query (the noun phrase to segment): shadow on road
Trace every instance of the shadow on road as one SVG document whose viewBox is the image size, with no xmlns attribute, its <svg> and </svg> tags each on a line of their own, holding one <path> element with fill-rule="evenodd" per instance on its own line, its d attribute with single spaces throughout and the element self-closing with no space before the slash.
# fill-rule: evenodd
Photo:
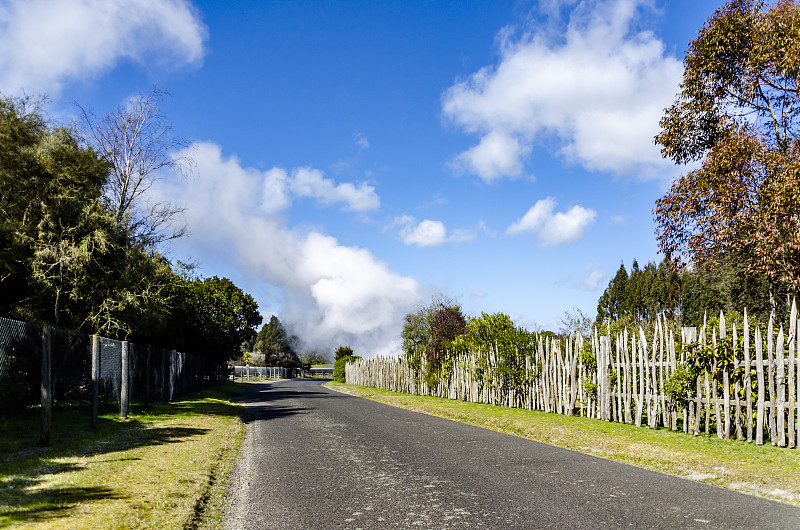
<svg viewBox="0 0 800 530">
<path fill-rule="evenodd" d="M 232 397 L 236 402 L 245 406 L 245 410 L 241 417 L 243 423 L 248 424 L 257 420 L 267 420 L 281 418 L 305 413 L 311 409 L 306 407 L 294 406 L 288 402 L 300 398 L 323 399 L 340 399 L 348 397 L 342 394 L 316 390 L 320 387 L 313 383 L 329 381 L 327 380 L 317 379 L 313 380 L 297 380 L 277 382 L 261 382 L 238 385 Z M 286 384 L 293 385 L 287 389 Z"/>
<path fill-rule="evenodd" d="M 310 409 L 299 407 L 266 407 L 259 409 L 252 409 L 244 413 L 241 418 L 243 423 L 248 424 L 258 420 L 268 420 L 281 418 L 304 413 Z"/>
</svg>

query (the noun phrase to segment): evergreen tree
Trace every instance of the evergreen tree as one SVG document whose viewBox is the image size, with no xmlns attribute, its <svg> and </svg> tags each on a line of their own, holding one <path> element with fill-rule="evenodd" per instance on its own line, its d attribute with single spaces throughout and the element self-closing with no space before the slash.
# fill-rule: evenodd
<svg viewBox="0 0 800 530">
<path fill-rule="evenodd" d="M 254 349 L 261 352 L 265 357 L 265 361 L 268 366 L 279 366 L 289 368 L 299 368 L 302 364 L 297 354 L 296 347 L 298 341 L 297 337 L 288 334 L 278 318 L 274 314 L 270 319 L 268 323 L 264 325 L 258 334 L 256 344 Z"/>
<path fill-rule="evenodd" d="M 628 274 L 623 262 L 601 297 L 599 301 L 597 310 L 598 314 L 597 321 L 602 321 L 606 319 L 616 320 L 623 314 L 627 312 L 627 304 Z"/>
</svg>

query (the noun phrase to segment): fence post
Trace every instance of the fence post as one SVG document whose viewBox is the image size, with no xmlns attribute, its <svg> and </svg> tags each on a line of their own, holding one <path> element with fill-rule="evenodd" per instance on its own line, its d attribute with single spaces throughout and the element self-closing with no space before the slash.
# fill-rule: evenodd
<svg viewBox="0 0 800 530">
<path fill-rule="evenodd" d="M 121 360 L 121 376 L 120 399 L 120 416 L 123 418 L 127 418 L 128 412 L 128 400 L 129 396 L 128 379 L 129 370 L 128 355 L 128 341 L 122 341 Z"/>
<path fill-rule="evenodd" d="M 149 408 L 150 380 L 151 372 L 151 345 L 147 345 L 147 349 L 144 374 L 145 374 L 145 381 L 144 404 L 144 408 Z"/>
<path fill-rule="evenodd" d="M 161 350 L 161 365 L 160 388 L 160 403 L 164 404 L 165 400 L 165 392 L 167 381 L 168 372 L 167 368 L 168 356 L 168 352 L 164 350 Z"/>
<path fill-rule="evenodd" d="M 49 445 L 50 441 L 51 414 L 52 400 L 51 371 L 51 362 L 52 358 L 51 343 L 51 328 L 45 324 L 42 328 L 41 383 L 41 419 L 40 444 L 44 446 Z"/>
<path fill-rule="evenodd" d="M 91 428 L 96 430 L 99 411 L 99 383 L 100 361 L 100 340 L 97 334 L 92 335 L 91 356 L 91 360 L 92 364 L 91 369 L 92 401 L 92 409 Z"/>
<path fill-rule="evenodd" d="M 175 389 L 176 368 L 177 356 L 177 352 L 173 349 L 169 356 L 170 360 L 169 373 L 170 378 L 169 383 L 169 401 L 173 400 Z"/>
</svg>

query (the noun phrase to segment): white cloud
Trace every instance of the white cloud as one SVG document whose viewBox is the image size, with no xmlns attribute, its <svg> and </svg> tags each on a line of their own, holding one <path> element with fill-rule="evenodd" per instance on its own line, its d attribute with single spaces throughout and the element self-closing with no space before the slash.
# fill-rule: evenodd
<svg viewBox="0 0 800 530">
<path fill-rule="evenodd" d="M 443 96 L 443 114 L 469 133 L 480 135 L 479 144 L 455 157 L 455 166 L 489 181 L 506 176 L 520 176 L 525 159 L 538 139 L 549 145 L 555 144 L 558 155 L 589 170 L 646 178 L 672 175 L 672 163 L 662 159 L 653 141 L 663 109 L 669 105 L 677 92 L 682 72 L 682 62 L 665 55 L 663 43 L 651 32 L 635 30 L 638 10 L 650 4 L 644 0 L 592 0 L 577 5 L 570 14 L 569 22 L 559 35 L 551 35 L 552 24 L 545 24 L 516 38 L 508 28 L 500 32 L 501 56 L 498 65 L 485 67 L 464 80 L 456 82 Z"/>
<path fill-rule="evenodd" d="M 218 145 L 206 142 L 193 145 L 187 155 L 194 159 L 201 169 L 204 165 L 219 166 L 220 172 L 231 176 L 231 192 L 237 194 L 241 191 L 236 187 L 245 182 L 252 189 L 257 189 L 258 193 L 248 198 L 246 207 L 254 209 L 262 214 L 276 214 L 290 207 L 293 199 L 306 197 L 315 199 L 326 206 L 341 203 L 346 211 L 365 212 L 379 208 L 380 200 L 373 187 L 362 183 L 357 185 L 347 182 L 337 184 L 333 179 L 324 178 L 322 171 L 306 167 L 295 168 L 290 171 L 276 167 L 264 172 L 251 168 L 243 168 L 237 157 L 232 156 L 225 159 Z"/>
<path fill-rule="evenodd" d="M 378 209 L 380 205 L 380 200 L 373 187 L 363 183 L 356 185 L 348 182 L 337 184 L 331 179 L 324 178 L 322 171 L 305 167 L 293 169 L 290 186 L 294 194 L 299 197 L 307 197 L 314 198 L 324 204 L 329 205 L 340 202 L 344 203 L 347 210 L 362 212 Z"/>
<path fill-rule="evenodd" d="M 369 142 L 366 136 L 360 133 L 356 135 L 356 144 L 358 147 L 360 152 L 361 151 L 369 148 L 370 146 Z"/>
<path fill-rule="evenodd" d="M 602 270 L 592 270 L 586 274 L 582 281 L 581 286 L 584 289 L 591 292 L 596 290 L 600 284 L 607 276 L 606 272 Z"/>
<path fill-rule="evenodd" d="M 590 292 L 595 291 L 608 276 L 604 270 L 598 268 L 599 263 L 588 263 L 581 273 L 571 274 L 558 281 L 554 282 L 554 285 L 567 286 L 577 289 Z"/>
<path fill-rule="evenodd" d="M 0 91 L 11 94 L 44 92 L 54 96 L 65 82 L 90 79 L 112 68 L 120 61 L 126 59 L 163 67 L 201 64 L 207 31 L 195 7 L 185 0 L 9 0 L 0 7 Z"/>
<path fill-rule="evenodd" d="M 479 222 L 476 229 L 455 229 L 448 235 L 447 230 L 443 222 L 426 219 L 419 222 L 413 217 L 408 215 L 402 215 L 394 219 L 387 229 L 399 227 L 400 236 L 405 244 L 421 247 L 442 247 L 449 243 L 461 243 L 474 241 L 477 235 L 478 229 L 488 233 L 483 222 Z"/>
<path fill-rule="evenodd" d="M 447 241 L 446 229 L 443 223 L 439 221 L 424 220 L 418 223 L 415 218 L 407 215 L 402 215 L 394 219 L 387 229 L 392 229 L 399 226 L 400 235 L 404 243 L 408 245 L 415 245 L 419 247 L 443 247 Z"/>
<path fill-rule="evenodd" d="M 444 245 L 446 241 L 446 229 L 442 222 L 425 219 L 415 226 L 409 226 L 403 230 L 403 241 L 407 244 L 422 247 L 440 247 Z"/>
<path fill-rule="evenodd" d="M 537 234 L 538 241 L 543 246 L 556 246 L 576 242 L 582 239 L 586 228 L 596 219 L 596 213 L 592 210 L 576 205 L 565 212 L 554 212 L 556 204 L 555 200 L 549 197 L 539 201 L 520 219 L 508 227 L 506 234 L 516 234 L 528 232 Z"/>
<path fill-rule="evenodd" d="M 154 190 L 157 198 L 179 198 L 186 207 L 185 218 L 191 235 L 175 243 L 177 249 L 201 259 L 227 254 L 246 275 L 258 277 L 282 294 L 281 321 L 311 346 L 330 349 L 342 344 L 351 345 L 359 355 L 398 352 L 403 315 L 414 307 L 421 297 L 418 283 L 411 277 L 398 275 L 366 249 L 340 245 L 335 238 L 315 231 L 297 231 L 289 227 L 279 213 L 288 206 L 295 188 L 315 190 L 319 183 L 312 170 L 304 168 L 290 172 L 277 168 L 264 172 L 245 167 L 234 157 L 224 157 L 219 146 L 212 143 L 203 143 L 195 146 L 191 154 L 196 163 L 195 177 L 187 180 L 172 178 L 159 182 Z"/>
<path fill-rule="evenodd" d="M 521 174 L 523 167 L 521 160 L 530 150 L 529 146 L 521 145 L 519 138 L 493 129 L 481 139 L 480 143 L 457 156 L 453 164 L 454 169 L 462 173 L 470 173 L 474 171 L 487 182 L 505 176 L 517 177 Z"/>
<path fill-rule="evenodd" d="M 289 177 L 286 170 L 276 167 L 264 173 L 264 180 L 261 209 L 265 213 L 276 213 L 289 207 L 291 200 L 288 195 L 287 184 Z M 229 170 L 234 171 L 241 170 L 238 166 L 238 161 L 233 156 L 228 160 L 231 166 Z M 221 151 L 216 155 L 221 158 Z M 208 145 L 207 148 L 213 148 L 213 146 Z"/>
<path fill-rule="evenodd" d="M 548 218 L 552 217 L 556 202 L 550 197 L 540 200 L 532 207 L 528 211 L 520 220 L 514 223 L 507 229 L 507 233 L 511 234 L 515 234 L 527 231 L 534 232 L 538 230 L 544 225 Z"/>
</svg>

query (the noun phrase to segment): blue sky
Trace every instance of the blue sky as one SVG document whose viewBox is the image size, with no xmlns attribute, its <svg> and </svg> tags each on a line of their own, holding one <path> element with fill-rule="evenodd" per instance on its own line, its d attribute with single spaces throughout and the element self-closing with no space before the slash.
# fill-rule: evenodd
<svg viewBox="0 0 800 530">
<path fill-rule="evenodd" d="M 652 140 L 662 111 L 677 93 L 686 45 L 721 2 L 619 0 L 522 2 L 234 2 L 167 0 L 83 1 L 8 0 L 0 3 L 0 91 L 7 95 L 48 94 L 51 115 L 67 122 L 75 117 L 74 101 L 101 114 L 155 85 L 172 93 L 162 107 L 178 134 L 190 139 L 195 168 L 186 180 L 168 173 L 152 191 L 152 200 L 167 198 L 184 206 L 189 235 L 164 250 L 174 259 L 197 260 L 204 276 L 227 276 L 255 297 L 264 315 L 275 314 L 310 346 L 329 350 L 348 343 L 361 355 L 398 352 L 403 315 L 440 292 L 460 300 L 467 315 L 502 311 L 529 329 L 558 329 L 562 312 L 576 308 L 593 317 L 598 298 L 620 264 L 658 260 L 651 209 L 673 178 L 685 170 L 662 160 Z"/>
</svg>

